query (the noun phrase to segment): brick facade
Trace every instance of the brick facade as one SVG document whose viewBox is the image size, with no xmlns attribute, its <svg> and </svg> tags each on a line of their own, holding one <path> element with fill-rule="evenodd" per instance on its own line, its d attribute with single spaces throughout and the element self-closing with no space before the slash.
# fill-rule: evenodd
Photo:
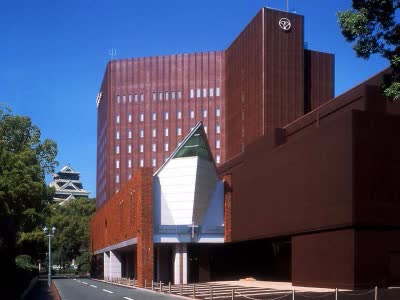
<svg viewBox="0 0 400 300">
<path fill-rule="evenodd" d="M 103 205 L 96 213 L 91 222 L 91 253 L 104 248 L 133 238 L 137 238 L 137 263 L 138 285 L 144 286 L 144 280 L 151 281 L 153 277 L 153 239 L 152 188 L 152 168 L 142 168 L 137 171 L 123 189 Z"/>
</svg>

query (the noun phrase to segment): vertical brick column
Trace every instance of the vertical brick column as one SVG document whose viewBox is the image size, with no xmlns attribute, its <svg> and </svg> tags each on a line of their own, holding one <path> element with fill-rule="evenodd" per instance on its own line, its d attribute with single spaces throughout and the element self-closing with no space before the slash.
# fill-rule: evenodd
<svg viewBox="0 0 400 300">
<path fill-rule="evenodd" d="M 137 277 L 139 287 L 144 287 L 145 279 L 148 285 L 153 278 L 153 213 L 152 178 L 152 168 L 144 168 L 140 170 L 140 184 L 139 199 L 137 207 L 137 257 L 136 261 L 137 265 Z"/>
<path fill-rule="evenodd" d="M 228 174 L 223 176 L 224 186 L 224 238 L 225 242 L 231 242 L 232 240 L 232 187 L 232 183 L 231 174 Z"/>
</svg>

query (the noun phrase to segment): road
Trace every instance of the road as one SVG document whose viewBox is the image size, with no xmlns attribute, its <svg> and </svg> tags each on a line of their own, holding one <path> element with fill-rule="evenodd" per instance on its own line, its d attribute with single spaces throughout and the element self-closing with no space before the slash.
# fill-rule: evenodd
<svg viewBox="0 0 400 300">
<path fill-rule="evenodd" d="M 169 300 L 182 299 L 180 298 L 163 294 L 154 293 L 154 292 L 137 289 L 128 288 L 114 285 L 89 279 L 84 279 L 80 278 L 72 279 L 67 278 L 65 279 L 55 279 L 54 282 L 62 299 L 63 300 L 94 300 L 100 299 L 113 300 L 117 299 L 122 300 Z"/>
</svg>

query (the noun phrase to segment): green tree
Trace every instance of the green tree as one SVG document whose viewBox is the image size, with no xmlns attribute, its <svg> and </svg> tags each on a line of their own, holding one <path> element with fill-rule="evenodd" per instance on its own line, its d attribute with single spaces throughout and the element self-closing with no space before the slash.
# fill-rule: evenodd
<svg viewBox="0 0 400 300">
<path fill-rule="evenodd" d="M 62 206 L 58 205 L 52 205 L 51 216 L 48 223 L 57 227 L 57 233 L 54 238 L 54 247 L 58 249 L 69 261 L 76 258 L 86 251 L 88 251 L 90 238 L 90 220 L 95 211 L 95 203 L 94 199 L 82 198 L 78 198 Z"/>
<path fill-rule="evenodd" d="M 0 218 L 2 226 L 0 230 L 0 256 L 8 258 L 6 263 L 2 265 L 2 276 L 12 277 L 15 271 L 16 241 L 26 234 L 34 232 L 45 216 L 46 207 L 52 195 L 52 190 L 48 188 L 45 182 L 45 174 L 53 172 L 56 164 L 57 146 L 54 141 L 47 139 L 42 142 L 39 128 L 32 124 L 30 117 L 13 115 L 10 109 L 0 104 Z M 36 241 L 44 240 L 43 234 Z"/>
<path fill-rule="evenodd" d="M 396 101 L 400 101 L 400 31 L 399 16 L 400 0 L 352 0 L 352 9 L 338 13 L 338 20 L 342 33 L 348 42 L 353 42 L 353 48 L 358 56 L 367 59 L 373 54 L 379 54 L 389 61 L 392 69 L 392 75 L 385 79 L 384 88 L 384 94 Z"/>
</svg>

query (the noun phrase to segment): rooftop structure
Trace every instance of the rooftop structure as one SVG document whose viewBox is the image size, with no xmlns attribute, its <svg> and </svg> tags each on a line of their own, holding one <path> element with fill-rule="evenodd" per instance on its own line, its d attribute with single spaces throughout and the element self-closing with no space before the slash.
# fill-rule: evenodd
<svg viewBox="0 0 400 300">
<path fill-rule="evenodd" d="M 82 184 L 80 180 L 80 173 L 75 171 L 70 165 L 64 165 L 60 171 L 53 175 L 53 180 L 50 184 L 50 187 L 54 187 L 56 191 L 53 200 L 61 205 L 67 204 L 70 200 L 78 198 L 88 198 L 90 193 L 84 189 Z"/>
</svg>

